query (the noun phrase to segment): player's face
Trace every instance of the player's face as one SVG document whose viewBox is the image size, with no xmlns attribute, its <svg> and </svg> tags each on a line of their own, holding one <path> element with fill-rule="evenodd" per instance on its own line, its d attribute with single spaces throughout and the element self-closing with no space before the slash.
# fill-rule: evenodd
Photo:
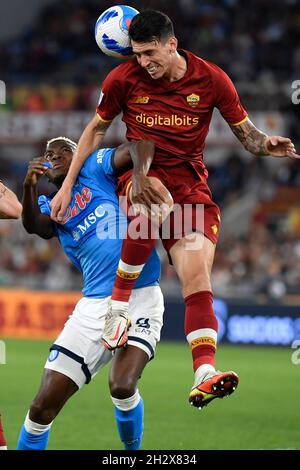
<svg viewBox="0 0 300 470">
<path fill-rule="evenodd" d="M 70 166 L 73 155 L 73 150 L 66 142 L 62 140 L 58 140 L 49 144 L 44 155 L 46 160 L 52 163 L 53 168 L 48 170 L 47 173 L 50 181 L 55 182 L 59 179 L 64 178 L 67 174 L 68 170 Z"/>
<path fill-rule="evenodd" d="M 146 70 L 153 79 L 166 78 L 171 74 L 172 63 L 177 46 L 177 41 L 175 37 L 171 37 L 164 43 L 156 41 L 142 43 L 134 41 L 131 41 L 132 48 L 135 55 L 140 66 Z"/>
</svg>

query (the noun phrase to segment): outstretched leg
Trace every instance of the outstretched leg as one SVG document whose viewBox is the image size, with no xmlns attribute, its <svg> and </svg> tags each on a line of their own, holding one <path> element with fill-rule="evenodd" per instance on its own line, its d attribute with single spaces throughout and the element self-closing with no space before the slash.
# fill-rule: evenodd
<svg viewBox="0 0 300 470">
<path fill-rule="evenodd" d="M 215 249 L 215 245 L 201 233 L 193 233 L 176 242 L 170 250 L 170 254 L 175 268 L 180 280 L 186 307 L 185 314 L 185 333 L 192 352 L 195 380 L 189 399 L 190 403 L 194 406 L 201 408 L 216 398 L 222 398 L 232 393 L 238 385 L 239 377 L 233 371 L 222 373 L 215 370 L 215 356 L 217 341 L 218 322 L 213 309 L 213 297 L 210 278 Z"/>
<path fill-rule="evenodd" d="M 21 430 L 17 447 L 18 450 L 42 450 L 46 449 L 48 443 L 51 426 L 53 421 L 68 399 L 78 390 L 78 386 L 68 377 L 61 373 L 50 369 L 45 369 L 40 388 L 30 407 Z"/>
</svg>

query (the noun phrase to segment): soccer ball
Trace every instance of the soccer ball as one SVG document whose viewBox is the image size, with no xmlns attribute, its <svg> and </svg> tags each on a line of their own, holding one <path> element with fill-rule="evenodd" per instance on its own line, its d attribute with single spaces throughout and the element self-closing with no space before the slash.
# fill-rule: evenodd
<svg viewBox="0 0 300 470">
<path fill-rule="evenodd" d="M 107 55 L 121 58 L 125 58 L 133 54 L 128 33 L 129 28 L 132 18 L 139 13 L 137 10 L 131 7 L 123 5 L 116 5 L 105 10 L 98 19 L 95 26 L 95 39 L 100 49 Z"/>
</svg>

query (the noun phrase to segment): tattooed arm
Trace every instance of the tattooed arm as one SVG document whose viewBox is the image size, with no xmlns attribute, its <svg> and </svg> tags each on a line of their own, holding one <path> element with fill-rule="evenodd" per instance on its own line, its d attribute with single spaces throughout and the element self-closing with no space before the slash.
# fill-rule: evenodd
<svg viewBox="0 0 300 470">
<path fill-rule="evenodd" d="M 255 127 L 253 123 L 247 118 L 242 124 L 234 126 L 235 125 L 230 126 L 231 130 L 240 141 L 246 150 L 255 155 L 270 155 L 276 157 L 285 157 L 300 158 L 296 153 L 294 145 L 289 138 L 278 136 L 268 136 Z"/>
<path fill-rule="evenodd" d="M 18 219 L 21 215 L 22 207 L 15 194 L 3 184 L 0 179 L 0 218 L 7 219 Z"/>
</svg>

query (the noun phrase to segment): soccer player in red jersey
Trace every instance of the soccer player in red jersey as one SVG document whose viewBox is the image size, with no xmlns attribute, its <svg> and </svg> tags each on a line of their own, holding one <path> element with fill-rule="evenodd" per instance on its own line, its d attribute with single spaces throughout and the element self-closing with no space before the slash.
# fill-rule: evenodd
<svg viewBox="0 0 300 470">
<path fill-rule="evenodd" d="M 135 58 L 120 65 L 111 71 L 104 81 L 96 114 L 84 131 L 79 142 L 77 154 L 73 160 L 69 173 L 61 190 L 52 203 L 52 218 L 60 221 L 70 198 L 71 189 L 80 168 L 88 154 L 101 144 L 104 135 L 113 118 L 122 111 L 127 130 L 126 138 L 130 141 L 150 138 L 155 142 L 156 153 L 148 175 L 156 177 L 162 184 L 153 189 L 159 192 L 165 187 L 170 191 L 180 218 L 187 207 L 190 220 L 187 231 L 175 223 L 176 209 L 170 215 L 170 236 L 161 240 L 178 274 L 185 303 L 185 332 L 192 351 L 195 379 L 189 399 L 192 405 L 201 408 L 215 398 L 224 396 L 233 392 L 238 384 L 238 376 L 233 372 L 222 373 L 215 370 L 215 357 L 218 324 L 213 309 L 213 301 L 210 277 L 220 224 L 220 210 L 213 201 L 207 182 L 207 171 L 203 162 L 204 146 L 214 108 L 218 108 L 233 132 L 247 150 L 254 155 L 299 158 L 290 139 L 279 136 L 268 136 L 256 128 L 250 120 L 229 77 L 216 65 L 202 59 L 187 51 L 178 49 L 171 20 L 163 13 L 151 9 L 140 13 L 132 20 L 129 32 Z M 119 340 L 118 333 L 121 318 L 127 310 L 129 296 L 135 280 L 143 267 L 155 243 L 155 237 L 133 239 L 130 234 L 130 225 L 136 223 L 154 225 L 141 214 L 133 219 L 128 228 L 128 236 L 124 241 L 110 307 L 107 317 L 107 329 L 103 339 L 107 346 L 113 350 Z M 119 195 L 131 195 L 132 201 L 148 205 L 153 202 L 154 190 L 150 201 L 148 196 L 151 183 L 147 178 L 131 180 L 131 174 L 127 173 L 120 178 L 118 189 Z M 204 221 L 196 217 L 200 206 L 204 207 Z"/>
</svg>

